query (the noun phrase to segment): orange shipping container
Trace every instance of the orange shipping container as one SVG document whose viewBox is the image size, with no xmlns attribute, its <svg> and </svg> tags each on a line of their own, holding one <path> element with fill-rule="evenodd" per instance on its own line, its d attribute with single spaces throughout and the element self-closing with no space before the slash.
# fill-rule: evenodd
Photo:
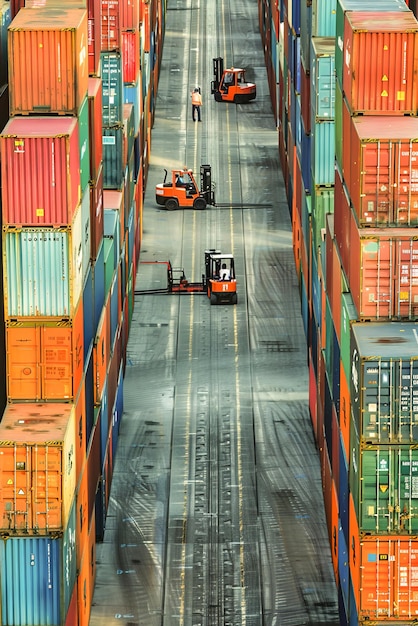
<svg viewBox="0 0 418 626">
<path fill-rule="evenodd" d="M 73 404 L 67 403 L 56 404 L 50 403 L 26 403 L 7 405 L 0 424 L 0 531 L 26 534 L 42 534 L 64 530 L 66 526 L 75 494 L 76 481 L 75 442 L 75 409 Z"/>
<path fill-rule="evenodd" d="M 79 571 L 84 550 L 88 542 L 89 520 L 88 484 L 88 464 L 85 463 L 80 475 L 76 491 L 76 561 L 77 571 Z"/>
<path fill-rule="evenodd" d="M 78 306 L 72 323 L 67 321 L 60 324 L 55 321 L 35 323 L 16 321 L 8 321 L 6 330 L 7 394 L 9 401 L 55 401 L 65 401 L 75 399 L 79 390 L 83 374 L 84 333 L 83 328 L 83 307 L 81 302 Z"/>
<path fill-rule="evenodd" d="M 110 296 L 108 296 L 99 321 L 96 335 L 93 346 L 93 360 L 94 382 L 94 402 L 96 405 L 101 403 L 103 390 L 106 378 L 110 357 Z"/>
<path fill-rule="evenodd" d="M 96 535 L 95 516 L 92 515 L 86 544 L 82 555 L 81 566 L 77 579 L 78 593 L 78 626 L 88 626 L 91 611 L 96 575 Z"/>
<path fill-rule="evenodd" d="M 359 622 L 378 620 L 384 621 L 393 620 L 399 621 L 416 620 L 418 613 L 418 538 L 413 538 L 402 536 L 365 535 L 360 537 L 360 553 L 356 557 L 354 567 L 357 571 L 352 579 L 353 583 L 358 580 L 359 588 L 354 589 L 354 595 L 359 598 L 358 612 Z"/>
<path fill-rule="evenodd" d="M 342 86 L 352 114 L 364 113 L 381 114 L 405 114 L 416 115 L 418 108 L 418 22 L 411 11 L 399 12 L 368 12 L 346 11 L 344 17 L 344 60 Z"/>
<path fill-rule="evenodd" d="M 69 9 L 63 8 L 51 11 L 46 8 L 30 9 L 22 8 L 9 27 L 8 32 L 10 111 L 10 115 L 38 113 L 51 114 L 77 114 L 87 94 L 88 84 L 88 54 L 87 11 L 82 9 Z"/>
</svg>

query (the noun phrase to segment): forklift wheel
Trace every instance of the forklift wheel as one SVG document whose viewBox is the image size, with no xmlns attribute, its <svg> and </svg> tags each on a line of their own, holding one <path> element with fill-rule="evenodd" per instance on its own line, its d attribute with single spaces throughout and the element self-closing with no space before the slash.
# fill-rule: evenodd
<svg viewBox="0 0 418 626">
<path fill-rule="evenodd" d="M 175 198 L 168 198 L 165 204 L 165 206 L 166 210 L 170 211 L 175 210 L 179 208 L 179 204 L 177 199 Z"/>
<path fill-rule="evenodd" d="M 204 198 L 200 197 L 199 197 L 195 199 L 193 205 L 194 209 L 198 210 L 202 210 L 206 209 L 206 202 Z"/>
<path fill-rule="evenodd" d="M 236 293 L 232 296 L 231 300 L 231 304 L 236 305 L 238 302 L 237 294 Z"/>
<path fill-rule="evenodd" d="M 217 297 L 215 293 L 214 295 L 213 291 L 210 296 L 210 304 L 212 305 L 217 304 Z"/>
</svg>

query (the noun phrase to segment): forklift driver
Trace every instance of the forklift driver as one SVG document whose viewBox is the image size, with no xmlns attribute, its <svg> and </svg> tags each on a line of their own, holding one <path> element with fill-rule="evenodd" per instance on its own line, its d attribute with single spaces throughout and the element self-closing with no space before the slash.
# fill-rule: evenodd
<svg viewBox="0 0 418 626">
<path fill-rule="evenodd" d="M 230 271 L 227 267 L 225 263 L 223 263 L 222 266 L 220 273 L 220 276 L 219 280 L 222 281 L 226 281 L 230 280 Z"/>
</svg>

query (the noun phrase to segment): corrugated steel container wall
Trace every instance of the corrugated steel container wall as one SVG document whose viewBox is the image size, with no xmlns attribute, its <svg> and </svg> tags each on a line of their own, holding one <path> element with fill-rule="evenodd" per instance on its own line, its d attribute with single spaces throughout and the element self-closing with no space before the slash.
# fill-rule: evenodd
<svg viewBox="0 0 418 626">
<path fill-rule="evenodd" d="M 120 48 L 120 43 L 121 25 L 120 20 L 121 16 L 120 11 L 120 4 L 119 0 L 101 0 L 101 49 L 104 51 L 111 51 Z"/>
<path fill-rule="evenodd" d="M 418 269 L 418 240 L 412 228 L 358 228 L 354 213 L 345 201 L 336 201 L 335 224 L 336 238 L 338 242 L 343 266 L 360 320 L 416 319 L 418 312 L 418 285 L 415 279 Z M 337 212 L 340 216 L 337 221 Z M 337 197 L 337 184 L 335 188 Z"/>
<path fill-rule="evenodd" d="M 76 475 L 79 476 L 86 460 L 87 441 L 86 426 L 86 400 L 84 374 L 82 382 L 80 386 L 78 395 L 76 399 L 75 412 L 76 442 Z"/>
<path fill-rule="evenodd" d="M 355 481 L 360 488 L 359 498 L 354 501 L 357 520 L 360 531 L 374 534 L 399 533 L 417 534 L 418 522 L 418 494 L 414 486 L 417 482 L 418 466 L 418 450 L 407 446 L 377 446 L 364 448 L 358 439 L 351 442 L 350 467 L 350 482 Z"/>
<path fill-rule="evenodd" d="M 335 48 L 335 38 L 312 38 L 312 47 L 310 73 L 311 81 L 311 96 L 312 114 L 315 119 L 319 120 L 334 119 L 335 107 L 335 70 L 334 66 Z"/>
<path fill-rule="evenodd" d="M 324 187 L 317 186 L 313 188 L 312 203 L 312 235 L 313 245 L 316 250 L 321 246 L 324 240 L 326 224 L 326 215 L 334 213 L 334 186 Z"/>
<path fill-rule="evenodd" d="M 416 226 L 418 222 L 418 118 L 409 117 L 363 116 L 352 118 L 345 107 L 343 115 L 347 117 L 347 123 L 343 125 L 343 141 L 346 148 L 343 152 L 343 169 L 349 195 L 360 225 L 375 226 L 387 225 L 396 226 Z M 350 129 L 350 137 L 346 137 L 346 127 Z"/>
<path fill-rule="evenodd" d="M 77 114 L 86 96 L 88 86 L 87 11 L 80 9 L 62 9 L 51 12 L 47 9 L 40 8 L 36 10 L 22 8 L 10 26 L 8 38 L 9 58 L 10 115 L 15 115 L 35 113 L 62 114 Z"/>
<path fill-rule="evenodd" d="M 103 238 L 104 227 L 103 206 L 103 165 L 101 165 L 95 182 L 91 181 L 90 186 L 90 215 L 91 237 L 90 259 L 94 260 L 97 258 Z"/>
<path fill-rule="evenodd" d="M 89 110 L 87 93 L 85 99 L 79 111 L 78 117 L 79 139 L 80 169 L 81 193 L 83 194 L 87 187 L 90 179 L 90 172 L 89 137 L 90 133 L 89 124 Z"/>
<path fill-rule="evenodd" d="M 122 107 L 123 101 L 122 61 L 122 59 L 120 51 L 101 52 L 102 97 L 102 121 L 104 127 L 110 127 L 123 122 L 123 111 Z"/>
<path fill-rule="evenodd" d="M 123 149 L 123 124 L 110 128 L 103 128 L 103 164 L 104 172 L 103 185 L 104 189 L 119 189 L 123 188 L 124 178 Z"/>
<path fill-rule="evenodd" d="M 6 230 L 3 234 L 3 265 L 5 289 L 5 314 L 6 318 L 25 317 L 74 317 L 82 291 L 83 279 L 82 271 L 83 265 L 82 252 L 83 248 L 81 223 L 81 209 L 76 215 L 71 231 L 64 229 L 48 229 L 36 230 L 32 229 Z"/>
<path fill-rule="evenodd" d="M 334 121 L 322 121 L 318 122 L 313 119 L 311 128 L 312 132 L 311 149 L 312 170 L 313 180 L 315 187 L 320 186 L 333 185 L 335 177 L 335 125 Z"/>
<path fill-rule="evenodd" d="M 2 61 L 0 64 L 0 85 L 5 85 L 8 80 L 8 63 L 6 62 L 7 56 L 7 38 L 8 28 L 12 20 L 9 1 L 2 0 L 0 4 L 0 58 Z"/>
<path fill-rule="evenodd" d="M 337 0 L 312 0 L 312 37 L 335 37 L 336 29 L 336 8 Z"/>
<path fill-rule="evenodd" d="M 38 403 L 7 404 L 0 425 L 0 486 L 1 531 L 25 534 L 43 534 L 63 530 L 68 522 L 75 493 L 76 481 L 76 465 L 75 452 L 76 442 L 75 409 L 74 404 Z"/>
<path fill-rule="evenodd" d="M 84 361 L 84 349 L 83 313 L 84 309 L 80 301 L 72 323 L 58 324 L 53 322 L 37 324 L 8 323 L 6 330 L 7 399 L 14 402 L 25 401 L 66 401 L 74 399 L 78 393 L 82 378 Z M 85 318 L 90 317 L 88 312 Z"/>
<path fill-rule="evenodd" d="M 78 595 L 83 598 L 83 602 L 79 604 L 78 621 L 78 626 L 88 626 L 90 617 L 96 576 L 96 530 L 95 515 L 91 517 L 87 540 L 81 561 L 81 565 L 77 580 L 78 588 Z"/>
<path fill-rule="evenodd" d="M 94 512 L 97 488 L 101 477 L 100 448 L 100 425 L 101 423 L 100 408 L 96 408 L 97 418 L 94 425 L 87 455 L 87 462 L 88 468 L 87 472 L 88 476 L 88 491 L 89 495 L 88 499 L 89 507 L 89 513 L 90 519 Z"/>
<path fill-rule="evenodd" d="M 100 427 L 100 434 L 101 438 L 100 447 L 100 466 L 102 469 L 102 478 L 105 484 L 105 491 L 106 495 L 111 486 L 106 484 L 107 479 L 105 466 L 108 447 L 109 433 L 109 414 L 107 376 L 106 377 L 103 389 L 103 394 L 100 403 L 101 408 L 100 413 L 101 424 Z M 106 507 L 107 509 L 108 499 L 106 499 Z"/>
<path fill-rule="evenodd" d="M 115 237 L 115 263 L 114 268 L 117 265 L 122 244 L 124 240 L 125 220 L 124 211 L 125 213 L 124 191 L 110 190 L 105 189 L 103 194 L 104 212 L 104 235 L 107 237 Z"/>
<path fill-rule="evenodd" d="M 404 0 L 379 0 L 378 5 L 374 2 L 368 3 L 363 0 L 337 0 L 336 5 L 336 48 L 335 53 L 336 75 L 341 78 L 343 73 L 344 53 L 344 28 L 345 14 L 347 11 L 362 12 L 374 12 L 379 11 L 380 13 L 387 12 L 407 12 L 409 10 Z M 318 2 L 321 0 L 315 0 Z"/>
<path fill-rule="evenodd" d="M 360 599 L 358 609 L 359 623 L 369 620 L 395 621 L 414 620 L 418 612 L 418 580 L 416 563 L 418 558 L 418 540 L 399 535 L 391 536 L 366 536 L 361 537 L 360 546 L 360 552 L 357 556 L 357 568 L 359 572 L 359 584 L 360 588 L 357 592 Z"/>
<path fill-rule="evenodd" d="M 75 509 L 73 505 L 71 515 L 63 536 L 55 538 L 51 537 L 3 537 L 0 542 L 1 596 L 2 601 L 0 607 L 2 626 L 38 626 L 43 623 L 52 626 L 61 626 L 65 621 L 76 581 L 75 526 Z"/>
<path fill-rule="evenodd" d="M 88 542 L 88 535 L 90 519 L 89 520 L 88 485 L 88 464 L 85 463 L 80 473 L 76 490 L 76 500 L 75 504 L 76 510 L 76 535 L 75 539 L 76 543 L 76 555 L 77 571 L 79 571 L 84 550 Z"/>
<path fill-rule="evenodd" d="M 352 322 L 357 321 L 357 314 L 351 293 L 342 293 L 341 298 L 342 299 L 341 308 L 341 359 L 344 370 L 348 379 L 350 377 L 351 367 L 351 355 L 350 351 L 351 339 L 351 326 Z"/>
<path fill-rule="evenodd" d="M 31 226 L 61 226 L 71 224 L 81 197 L 80 166 L 79 125 L 75 118 L 57 117 L 13 117 L 6 125 L 0 137 L 2 182 L 2 204 L 3 224 Z"/>
<path fill-rule="evenodd" d="M 140 71 L 134 84 L 130 85 L 124 85 L 123 92 L 123 100 L 124 104 L 132 104 L 134 107 L 134 118 L 135 136 L 140 130 L 140 121 L 143 114 L 143 106 Z"/>
<path fill-rule="evenodd" d="M 97 405 L 101 403 L 108 366 L 110 359 L 110 352 L 111 348 L 110 341 L 110 296 L 102 310 L 102 314 L 99 321 L 93 347 L 94 390 L 94 404 Z"/>
<path fill-rule="evenodd" d="M 312 3 L 304 0 L 301 1 L 301 25 L 300 30 L 301 62 L 305 68 L 310 68 L 311 36 L 312 38 Z M 279 28 L 277 31 L 279 40 L 279 32 Z"/>
<path fill-rule="evenodd" d="M 344 31 L 344 62 L 342 80 L 342 86 L 352 114 L 364 113 L 408 114 L 415 115 L 418 109 L 418 22 L 411 12 L 374 12 L 347 12 L 345 16 Z M 341 80 L 341 75 L 336 77 Z"/>
<path fill-rule="evenodd" d="M 341 440 L 341 445 L 343 448 L 346 459 L 350 457 L 350 432 L 351 410 L 350 394 L 349 383 L 341 361 L 340 362 L 340 395 L 339 418 L 339 429 Z"/>
<path fill-rule="evenodd" d="M 84 316 L 84 346 L 83 365 L 86 360 L 89 353 L 92 347 L 92 344 L 96 329 L 94 323 L 94 315 L 91 314 L 94 310 L 93 273 L 91 263 L 88 269 L 83 287 L 82 300 L 82 306 L 85 311 L 89 313 Z"/>
<path fill-rule="evenodd" d="M 89 135 L 90 143 L 89 147 L 90 165 L 90 180 L 94 182 L 97 181 L 99 172 L 103 159 L 103 147 L 102 130 L 103 126 L 102 119 L 102 81 L 98 78 L 90 77 L 88 84 L 89 127 Z"/>
<path fill-rule="evenodd" d="M 122 42 L 121 53 L 122 51 L 123 81 L 125 83 L 136 83 L 140 66 L 140 58 L 139 54 L 140 48 L 139 35 L 139 31 L 137 28 L 133 30 L 123 30 L 121 34 Z"/>
<path fill-rule="evenodd" d="M 96 260 L 92 265 L 93 281 L 94 307 L 93 305 L 94 326 L 96 330 L 98 325 L 105 299 L 105 277 L 104 254 L 104 246 L 102 240 Z"/>
<path fill-rule="evenodd" d="M 65 626 L 78 626 L 78 592 L 77 585 L 74 585 L 73 591 L 67 613 L 65 622 Z"/>
<path fill-rule="evenodd" d="M 101 0 L 87 0 L 88 12 L 88 67 L 90 76 L 99 76 L 100 72 L 100 60 L 102 29 L 101 22 Z"/>
<path fill-rule="evenodd" d="M 375 444 L 410 444 L 418 442 L 418 362 L 416 344 L 417 324 L 409 322 L 377 323 L 353 323 L 351 327 L 351 377 L 350 390 L 353 418 L 357 429 L 360 442 Z"/>
<path fill-rule="evenodd" d="M 90 265 L 91 241 L 91 233 L 92 229 L 91 224 L 90 190 L 89 185 L 85 190 L 82 199 L 80 207 L 81 217 L 81 233 L 82 237 L 81 244 L 81 250 L 79 253 L 81 256 L 81 267 L 82 281 L 84 284 L 84 279 Z"/>
</svg>

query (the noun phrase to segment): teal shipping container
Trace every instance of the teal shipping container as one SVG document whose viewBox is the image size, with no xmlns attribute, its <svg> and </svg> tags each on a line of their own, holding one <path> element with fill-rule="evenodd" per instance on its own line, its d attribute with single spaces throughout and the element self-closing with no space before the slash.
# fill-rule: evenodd
<svg viewBox="0 0 418 626">
<path fill-rule="evenodd" d="M 335 112 L 335 69 L 334 65 L 335 57 L 335 38 L 313 38 L 312 43 L 311 64 L 310 68 L 311 74 L 311 102 L 313 118 L 317 120 L 333 120 Z"/>
<path fill-rule="evenodd" d="M 66 528 L 62 536 L 50 537 L 27 537 L 5 536 L 0 539 L 0 572 L 1 598 L 0 609 L 2 626 L 63 626 L 76 580 L 76 510 L 74 505 Z"/>
<path fill-rule="evenodd" d="M 109 128 L 103 128 L 103 189 L 122 189 L 124 182 L 125 165 L 123 162 L 123 125 L 122 124 Z"/>
<path fill-rule="evenodd" d="M 83 273 L 83 251 L 83 241 L 82 210 L 78 209 L 71 229 L 37 229 L 33 228 L 7 229 L 3 231 L 3 264 L 5 303 L 5 318 L 32 317 L 39 318 L 55 316 L 69 318 L 74 317 L 81 295 L 84 278 Z"/>
<path fill-rule="evenodd" d="M 351 293 L 343 293 L 341 295 L 342 300 L 341 305 L 341 322 L 340 355 L 342 364 L 347 380 L 350 380 L 351 374 L 351 355 L 350 351 L 351 339 L 351 326 L 353 322 L 357 321 L 357 313 Z"/>
<path fill-rule="evenodd" d="M 350 391 L 353 415 L 361 444 L 418 444 L 418 353 L 417 346 L 418 324 L 411 322 L 395 322 L 391 323 L 368 322 L 364 323 L 353 323 L 351 327 L 351 371 Z"/>
<path fill-rule="evenodd" d="M 326 215 L 334 213 L 334 186 L 324 187 L 316 187 L 312 185 L 313 192 L 312 199 L 312 238 L 313 246 L 316 250 L 320 247 L 324 240 L 326 224 Z"/>
<path fill-rule="evenodd" d="M 369 446 L 363 447 L 360 443 L 356 429 L 352 422 L 350 433 L 350 491 L 353 497 L 357 520 L 360 532 L 365 532 L 374 534 L 385 533 L 399 533 L 418 534 L 418 490 L 416 486 L 418 479 L 418 449 L 411 446 Z"/>
<path fill-rule="evenodd" d="M 90 161 L 89 138 L 89 115 L 88 98 L 86 97 L 80 108 L 78 115 L 79 140 L 80 144 L 80 175 L 81 193 L 84 194 L 90 179 Z"/>
<path fill-rule="evenodd" d="M 311 162 L 313 181 L 315 187 L 330 185 L 334 185 L 335 181 L 335 125 L 334 121 L 317 121 L 313 118 L 311 128 L 312 133 L 311 144 Z"/>
<path fill-rule="evenodd" d="M 116 51 L 107 51 L 101 53 L 102 99 L 102 120 L 104 128 L 111 126 L 123 123 L 123 91 L 122 68 L 122 57 L 120 52 Z"/>
<path fill-rule="evenodd" d="M 404 12 L 410 10 L 404 0 L 378 0 L 378 3 L 372 2 L 368 3 L 363 0 L 337 0 L 336 5 L 336 30 L 335 34 L 336 40 L 335 60 L 336 74 L 337 78 L 341 79 L 343 72 L 344 38 L 344 15 L 346 11 L 365 12 L 392 12 L 397 11 Z M 319 3 L 322 0 L 315 0 Z"/>
<path fill-rule="evenodd" d="M 132 104 L 134 108 L 134 136 L 139 132 L 141 116 L 143 112 L 142 95 L 142 88 L 140 79 L 140 75 L 139 75 L 134 85 L 124 85 L 123 90 L 123 100 L 124 104 Z"/>
<path fill-rule="evenodd" d="M 336 27 L 336 10 L 337 0 L 312 0 L 312 37 L 335 37 Z"/>
</svg>

